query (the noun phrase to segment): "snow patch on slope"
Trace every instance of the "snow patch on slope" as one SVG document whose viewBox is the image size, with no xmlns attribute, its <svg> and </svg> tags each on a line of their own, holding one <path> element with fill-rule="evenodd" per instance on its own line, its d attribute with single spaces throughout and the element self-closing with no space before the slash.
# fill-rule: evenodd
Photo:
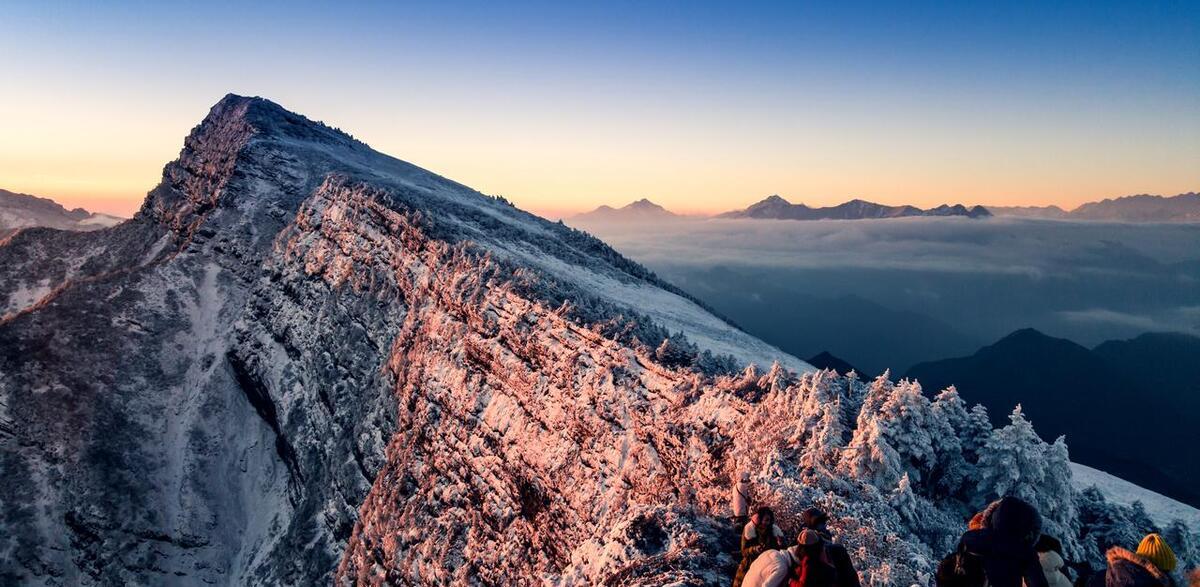
<svg viewBox="0 0 1200 587">
<path fill-rule="evenodd" d="M 1077 489 L 1082 490 L 1093 486 L 1097 487 L 1107 500 L 1124 505 L 1129 505 L 1136 501 L 1141 501 L 1147 513 L 1155 523 L 1165 527 L 1176 518 L 1191 528 L 1200 528 L 1200 510 L 1102 471 L 1077 463 L 1071 462 L 1073 482 Z"/>
<path fill-rule="evenodd" d="M 653 321 L 672 332 L 683 332 L 689 341 L 718 355 L 731 355 L 744 366 L 752 363 L 766 370 L 776 361 L 786 368 L 799 373 L 815 371 L 811 365 L 772 346 L 730 325 L 692 301 L 664 289 L 639 281 L 623 282 L 613 277 L 599 274 L 584 267 L 569 264 L 552 256 L 520 251 L 516 253 L 524 263 L 537 266 L 563 280 L 584 285 L 586 290 L 607 300 L 647 316 Z"/>
<path fill-rule="evenodd" d="M 20 283 L 9 297 L 7 306 L 4 308 L 5 312 L 0 312 L 0 316 L 20 312 L 35 304 L 42 299 L 52 291 L 50 279 L 46 278 L 34 283 Z"/>
</svg>

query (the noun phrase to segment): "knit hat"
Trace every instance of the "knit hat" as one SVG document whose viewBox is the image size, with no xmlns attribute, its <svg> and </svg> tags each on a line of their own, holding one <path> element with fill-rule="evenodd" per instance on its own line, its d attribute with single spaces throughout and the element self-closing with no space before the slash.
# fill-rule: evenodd
<svg viewBox="0 0 1200 587">
<path fill-rule="evenodd" d="M 1025 542 L 1031 547 L 1041 534 L 1041 519 L 1037 511 L 1033 506 L 1018 498 L 1009 496 L 1003 498 L 993 507 L 989 506 L 991 513 L 988 526 L 1000 535 Z"/>
<path fill-rule="evenodd" d="M 1137 554 L 1147 559 L 1160 569 L 1166 572 L 1172 571 L 1176 568 L 1177 562 L 1175 555 L 1172 550 L 1161 536 L 1156 533 L 1150 533 L 1142 540 L 1137 549 Z"/>
<path fill-rule="evenodd" d="M 814 507 L 810 507 L 801 513 L 800 519 L 802 527 L 820 530 L 825 526 L 828 518 L 827 514 L 821 509 Z"/>
<path fill-rule="evenodd" d="M 816 531 L 809 529 L 804 529 L 799 535 L 796 542 L 800 545 L 808 546 L 816 544 L 822 539 Z"/>
</svg>

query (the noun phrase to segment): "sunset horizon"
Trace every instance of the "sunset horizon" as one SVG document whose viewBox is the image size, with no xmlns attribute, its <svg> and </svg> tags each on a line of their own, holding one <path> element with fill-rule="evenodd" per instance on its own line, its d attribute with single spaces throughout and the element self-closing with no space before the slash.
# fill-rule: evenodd
<svg viewBox="0 0 1200 587">
<path fill-rule="evenodd" d="M 5 9 L 0 50 L 18 57 L 0 65 L 4 79 L 19 80 L 0 95 L 0 188 L 52 198 L 67 206 L 129 216 L 181 148 L 179 140 L 226 93 L 261 96 L 353 132 L 378 150 L 551 217 L 646 198 L 685 214 L 712 214 L 742 207 L 773 193 L 816 206 L 858 198 L 889 204 L 1055 205 L 1069 209 L 1086 202 L 1135 194 L 1173 195 L 1198 189 L 1200 153 L 1200 58 L 1190 45 L 1197 9 L 1165 3 L 1149 11 L 1124 3 L 1071 3 L 1050 7 L 956 5 L 902 10 L 898 3 L 870 9 L 762 3 L 739 13 L 718 5 L 641 7 L 631 12 L 535 3 L 506 10 L 477 4 L 406 10 L 364 4 L 351 11 L 303 2 L 285 13 L 267 6 L 153 6 L 101 9 L 83 4 L 14 4 Z M 459 37 L 434 33 L 449 18 Z"/>
</svg>

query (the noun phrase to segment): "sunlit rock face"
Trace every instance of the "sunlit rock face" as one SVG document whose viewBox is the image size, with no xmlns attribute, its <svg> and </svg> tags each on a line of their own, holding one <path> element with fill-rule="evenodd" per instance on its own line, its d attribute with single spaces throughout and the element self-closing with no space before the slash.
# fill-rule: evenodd
<svg viewBox="0 0 1200 587">
<path fill-rule="evenodd" d="M 1000 491 L 1049 496 L 1038 504 L 1071 552 L 1098 559 L 1074 504 L 1064 446 L 1041 443 L 1017 414 L 1012 428 L 992 431 L 951 392 L 930 401 L 915 383 L 866 382 L 813 368 L 747 335 L 598 240 L 377 152 L 349 136 L 259 99 L 227 96 L 196 129 L 134 220 L 93 233 L 25 230 L 0 244 L 0 579 L 0 583 L 63 585 L 425 584 L 718 585 L 730 580 L 737 543 L 728 521 L 729 478 L 749 471 L 759 502 L 772 504 L 789 534 L 801 509 L 816 504 L 832 513 L 831 529 L 853 554 L 868 585 L 926 584 L 937 559 L 953 545 L 962 519 Z M 1020 461 L 984 461 L 980 455 L 987 442 L 1009 443 Z"/>
<path fill-rule="evenodd" d="M 520 527 L 565 527 L 576 540 L 610 518 L 597 502 L 567 517 L 558 490 L 569 467 L 586 467 L 564 438 L 608 459 L 618 454 L 600 490 L 610 505 L 636 487 L 618 473 L 650 458 L 633 436 L 625 440 L 638 379 L 653 373 L 656 388 L 678 395 L 675 383 L 773 358 L 777 351 L 741 332 L 594 239 L 372 150 L 348 136 L 259 99 L 229 96 L 194 130 L 134 220 L 96 233 L 24 230 L 1 245 L 0 428 L 4 540 L 0 540 L 0 571 L 8 581 L 54 584 L 291 583 L 330 579 L 344 559 L 344 577 L 358 572 L 346 550 L 362 512 L 380 528 L 400 510 L 365 506 L 407 490 L 395 480 L 415 479 L 428 503 L 404 524 L 424 531 L 421 554 L 404 567 L 424 577 L 533 577 L 565 568 L 576 544 L 539 539 L 514 548 L 529 555 L 492 569 L 455 564 L 477 550 L 457 522 L 479 515 L 493 541 Z M 644 300 L 669 301 L 660 322 L 645 317 L 661 308 L 632 308 Z M 518 455 L 510 452 L 517 430 L 530 436 Z M 408 529 L 387 542 L 408 546 L 414 539 Z M 584 422 L 566 412 L 587 407 L 596 413 Z M 356 552 L 376 535 L 363 528 Z M 655 413 L 652 398 L 642 398 L 639 410 Z M 801 370 L 805 364 L 780 354 L 778 358 Z M 656 365 L 656 349 L 673 367 Z M 643 464 L 638 479 L 656 470 Z"/>
</svg>

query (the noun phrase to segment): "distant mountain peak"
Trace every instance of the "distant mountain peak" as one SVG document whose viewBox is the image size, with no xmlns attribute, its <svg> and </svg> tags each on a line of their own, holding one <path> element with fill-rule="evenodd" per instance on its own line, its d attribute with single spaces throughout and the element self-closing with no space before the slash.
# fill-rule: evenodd
<svg viewBox="0 0 1200 587">
<path fill-rule="evenodd" d="M 572 219 L 584 221 L 612 221 L 635 222 L 645 220 L 660 220 L 680 217 L 678 215 L 655 203 L 648 199 L 643 197 L 619 208 L 615 208 L 608 205 L 602 205 L 591 211 L 575 215 Z"/>
<path fill-rule="evenodd" d="M 860 377 L 867 375 L 846 361 L 834 355 L 828 351 L 823 351 L 805 361 L 811 365 L 819 369 L 830 369 L 842 375 L 845 375 L 852 371 L 857 373 Z"/>
</svg>

